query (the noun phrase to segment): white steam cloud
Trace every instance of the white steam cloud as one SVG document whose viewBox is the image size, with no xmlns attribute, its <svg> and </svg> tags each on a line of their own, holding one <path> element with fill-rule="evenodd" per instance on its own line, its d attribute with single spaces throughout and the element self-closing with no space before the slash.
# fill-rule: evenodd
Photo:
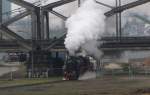
<svg viewBox="0 0 150 95">
<path fill-rule="evenodd" d="M 71 56 L 76 54 L 74 53 L 80 49 L 82 49 L 82 51 L 86 52 L 87 55 L 90 55 L 96 58 L 100 58 L 100 57 L 102 54 L 98 48 L 98 44 L 97 40 L 101 38 L 103 35 L 105 31 L 105 18 L 106 18 L 104 14 L 106 12 L 110 9 L 102 5 L 97 4 L 95 1 L 96 0 L 86 0 L 81 6 L 81 7 L 77 9 L 76 13 L 71 16 L 66 22 L 66 26 L 68 30 L 68 32 L 65 41 L 65 45 L 68 50 Z M 114 0 L 97 0 L 104 3 L 106 4 L 113 5 L 115 4 Z"/>
<path fill-rule="evenodd" d="M 94 79 L 96 78 L 96 72 L 88 72 L 90 71 L 87 72 L 81 76 L 80 75 L 79 80 L 83 80 Z"/>
</svg>

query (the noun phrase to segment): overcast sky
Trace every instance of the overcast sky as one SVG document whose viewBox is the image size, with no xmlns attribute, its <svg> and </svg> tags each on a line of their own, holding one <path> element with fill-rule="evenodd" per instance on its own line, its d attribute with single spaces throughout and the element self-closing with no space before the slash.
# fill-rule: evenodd
<svg viewBox="0 0 150 95">
<path fill-rule="evenodd" d="M 79 3 L 76 2 L 71 2 L 73 3 L 66 4 L 63 6 L 56 8 L 55 10 L 64 15 L 68 17 L 69 16 L 74 12 L 75 12 L 77 8 L 77 4 Z M 124 12 L 123 14 L 128 15 L 128 13 L 136 12 L 137 13 L 148 15 L 150 16 L 150 12 L 149 7 L 150 9 L 150 3 L 146 3 L 148 4 L 141 5 L 137 7 L 130 9 Z M 55 16 L 51 14 L 50 15 L 51 19 L 50 20 L 50 29 L 60 29 L 61 31 L 61 27 L 64 26 L 64 22 L 63 24 L 62 20 Z M 115 24 L 112 23 L 114 23 L 113 20 L 109 20 L 108 23 L 109 21 L 108 25 L 109 27 L 107 31 L 112 31 L 114 30 L 115 32 Z M 56 1 L 60 1 L 58 0 L 42 0 L 40 1 L 45 2 L 47 3 L 42 3 L 45 5 L 49 3 L 55 2 Z M 135 1 L 136 0 L 122 0 L 122 4 L 127 4 L 127 3 Z M 12 9 L 15 9 L 20 7 L 21 6 L 17 6 L 13 4 L 12 5 Z M 40 0 L 26 0 L 24 1 L 32 2 L 32 3 Z M 127 18 L 125 17 L 122 22 L 125 23 L 127 20 Z M 97 0 L 98 2 L 99 0 L 98 0 Z M 100 1 L 101 1 L 104 2 L 101 0 Z M 105 2 L 105 0 L 104 1 Z"/>
<path fill-rule="evenodd" d="M 68 16 L 68 12 L 69 13 L 76 9 L 77 7 L 77 1 L 76 3 L 74 2 L 75 3 L 66 4 L 65 6 L 59 7 L 58 6 L 57 11 L 61 12 L 59 13 L 64 13 L 65 12 Z M 150 15 L 150 10 L 149 12 L 150 4 L 150 3 L 149 3 L 142 5 L 131 9 L 127 11 L 132 11 L 136 12 L 140 13 L 139 12 Z M 60 1 L 58 0 L 41 0 L 42 1 L 44 5 L 50 3 L 57 1 Z M 136 0 L 122 0 L 122 3 L 125 4 L 129 2 L 132 2 Z M 15 9 L 19 7 L 20 6 L 17 6 L 13 4 L 12 7 L 12 9 Z M 34 2 L 39 1 L 39 0 L 24 0 L 30 2 Z"/>
</svg>

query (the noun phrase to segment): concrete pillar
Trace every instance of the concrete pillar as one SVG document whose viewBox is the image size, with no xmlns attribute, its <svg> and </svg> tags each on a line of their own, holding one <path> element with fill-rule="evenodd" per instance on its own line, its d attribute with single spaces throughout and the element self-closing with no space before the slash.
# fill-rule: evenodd
<svg viewBox="0 0 150 95">
<path fill-rule="evenodd" d="M 37 39 L 37 25 L 36 21 L 37 23 L 37 18 L 35 13 L 33 11 L 31 15 L 31 19 L 32 31 L 32 39 L 35 40 Z"/>
<path fill-rule="evenodd" d="M 32 39 L 37 40 L 41 40 L 41 24 L 40 15 L 41 17 L 40 12 L 40 8 L 37 8 L 36 10 L 32 12 L 31 16 L 32 22 L 31 20 L 32 26 Z"/>
<path fill-rule="evenodd" d="M 2 0 L 0 0 L 0 24 L 2 21 Z"/>
<path fill-rule="evenodd" d="M 44 39 L 48 40 L 49 38 L 49 13 L 44 11 L 42 11 L 41 14 L 41 34 L 43 41 Z"/>
<path fill-rule="evenodd" d="M 49 36 L 49 13 L 47 12 L 45 13 L 46 19 L 46 39 L 49 40 L 50 39 Z"/>
<path fill-rule="evenodd" d="M 41 12 L 41 39 L 44 40 L 45 38 L 45 17 L 44 13 L 46 12 L 42 11 Z"/>
</svg>

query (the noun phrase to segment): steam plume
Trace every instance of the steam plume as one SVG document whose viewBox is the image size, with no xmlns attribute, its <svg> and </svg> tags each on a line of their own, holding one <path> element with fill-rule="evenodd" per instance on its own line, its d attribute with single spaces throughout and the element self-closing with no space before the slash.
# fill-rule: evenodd
<svg viewBox="0 0 150 95">
<path fill-rule="evenodd" d="M 77 49 L 82 49 L 84 51 L 89 55 L 91 55 L 96 58 L 100 58 L 100 57 L 102 54 L 98 48 L 97 49 L 98 44 L 97 40 L 101 38 L 105 30 L 105 18 L 104 13 L 110 9 L 106 7 L 98 4 L 93 0 L 86 0 L 81 6 L 81 7 L 77 9 L 76 13 L 71 16 L 66 22 L 66 27 L 68 28 L 68 32 L 65 41 L 65 45 L 71 55 L 75 55 L 75 52 L 79 50 Z M 114 0 L 98 0 L 98 1 L 111 5 L 114 3 Z"/>
</svg>

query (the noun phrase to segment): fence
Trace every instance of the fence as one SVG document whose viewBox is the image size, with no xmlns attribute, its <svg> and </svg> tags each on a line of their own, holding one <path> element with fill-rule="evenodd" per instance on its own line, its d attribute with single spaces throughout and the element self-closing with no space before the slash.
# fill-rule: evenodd
<svg viewBox="0 0 150 95">
<path fill-rule="evenodd" d="M 121 68 L 123 69 L 107 69 L 103 68 L 103 69 L 97 71 L 98 76 L 99 75 L 106 76 L 114 76 L 112 77 L 117 76 L 121 76 L 136 77 L 137 76 L 150 77 L 150 66 L 145 66 L 141 67 L 128 67 L 127 69 Z"/>
<path fill-rule="evenodd" d="M 61 68 L 57 68 L 42 70 L 28 70 L 25 68 L 20 66 L 18 67 L 0 67 L 0 71 L 2 70 L 6 70 L 2 72 L 1 72 L 0 76 L 0 80 L 8 80 L 19 79 L 30 78 L 28 79 L 33 78 L 47 78 L 59 76 L 63 76 L 63 69 Z"/>
<path fill-rule="evenodd" d="M 18 63 L 14 64 L 13 62 L 13 65 L 9 64 L 10 65 L 4 64 L 6 65 L 0 65 L 0 80 L 3 79 L 7 80 L 27 78 L 47 78 L 55 76 L 63 76 L 64 71 L 63 68 L 53 68 L 49 69 L 51 68 L 39 69 L 41 70 L 34 68 L 33 71 L 30 67 L 30 69 L 27 69 L 25 65 L 22 63 Z M 150 77 L 150 66 L 145 66 L 141 67 L 130 67 L 119 69 L 108 69 L 104 68 L 98 69 L 96 70 L 97 74 L 97 77 L 99 74 L 105 77 L 106 76 L 114 77 L 115 76 L 123 76 L 134 77 L 139 76 Z"/>
</svg>

